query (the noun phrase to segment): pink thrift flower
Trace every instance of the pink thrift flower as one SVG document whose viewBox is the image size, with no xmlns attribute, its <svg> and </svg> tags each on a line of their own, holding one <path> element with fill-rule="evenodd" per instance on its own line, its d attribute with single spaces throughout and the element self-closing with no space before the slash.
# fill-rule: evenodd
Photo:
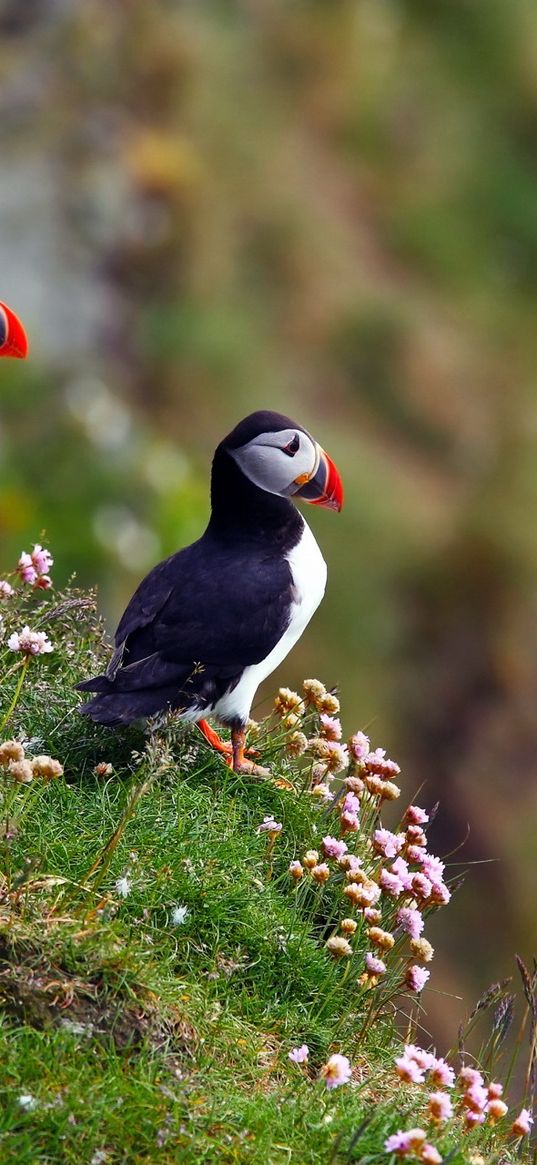
<svg viewBox="0 0 537 1165">
<path fill-rule="evenodd" d="M 5 580 L 0 580 L 0 597 L 9 598 L 14 594 L 14 588 Z"/>
<path fill-rule="evenodd" d="M 342 732 L 342 727 L 339 718 L 335 718 L 330 716 L 325 713 L 320 714 L 321 735 L 327 740 L 336 742 L 341 740 Z"/>
<path fill-rule="evenodd" d="M 411 883 L 411 888 L 414 895 L 423 900 L 427 900 L 431 895 L 433 886 L 430 880 L 422 873 L 416 873 L 412 876 Z"/>
<path fill-rule="evenodd" d="M 33 585 L 36 582 L 38 575 L 32 562 L 30 555 L 23 551 L 18 562 L 17 570 L 23 582 Z"/>
<path fill-rule="evenodd" d="M 491 1125 L 504 1118 L 508 1111 L 508 1106 L 501 1098 L 491 1098 L 488 1102 L 486 1109 Z"/>
<path fill-rule="evenodd" d="M 261 833 L 266 832 L 276 834 L 280 833 L 284 826 L 280 823 L 276 822 L 273 816 L 265 816 L 262 823 L 257 828 L 256 832 Z"/>
<path fill-rule="evenodd" d="M 420 1156 L 421 1161 L 426 1163 L 426 1165 L 441 1165 L 443 1159 L 436 1147 L 429 1143 L 425 1143 L 421 1149 Z"/>
<path fill-rule="evenodd" d="M 486 1119 L 486 1112 L 478 1112 L 471 1110 L 467 1110 L 465 1113 L 465 1128 L 468 1130 L 481 1125 L 485 1123 Z"/>
<path fill-rule="evenodd" d="M 401 907 L 398 911 L 396 917 L 396 925 L 398 926 L 413 939 L 418 939 L 424 928 L 424 920 L 419 910 L 415 908 L 405 907 Z"/>
<path fill-rule="evenodd" d="M 359 819 L 357 814 L 355 813 L 344 810 L 341 815 L 340 822 L 343 832 L 355 832 L 359 830 Z"/>
<path fill-rule="evenodd" d="M 469 1065 L 461 1068 L 459 1072 L 459 1081 L 463 1083 L 467 1087 L 476 1084 L 483 1086 L 483 1077 L 480 1071 Z"/>
<path fill-rule="evenodd" d="M 360 806 L 360 802 L 357 796 L 353 792 L 348 792 L 345 797 L 343 802 L 342 811 L 355 814 L 359 812 Z"/>
<path fill-rule="evenodd" d="M 27 624 L 21 632 L 12 634 L 7 641 L 7 645 L 10 650 L 17 651 L 27 655 L 37 655 L 52 652 L 53 646 L 44 632 L 31 631 Z"/>
<path fill-rule="evenodd" d="M 396 875 L 385 869 L 382 869 L 379 877 L 379 885 L 383 891 L 392 897 L 396 898 L 400 896 L 404 889 L 403 882 Z"/>
<path fill-rule="evenodd" d="M 407 890 L 411 888 L 413 875 L 409 871 L 407 862 L 399 855 L 391 865 L 391 872 L 397 876 L 403 884 L 403 888 Z"/>
<path fill-rule="evenodd" d="M 447 1062 L 444 1058 L 435 1058 L 431 1067 L 431 1073 L 430 1078 L 432 1083 L 445 1088 L 453 1088 L 455 1081 L 455 1074 L 454 1070 Z"/>
<path fill-rule="evenodd" d="M 352 1073 L 350 1062 L 346 1056 L 338 1054 L 333 1054 L 321 1070 L 321 1072 L 324 1077 L 327 1089 L 330 1090 L 345 1084 L 351 1079 Z"/>
<path fill-rule="evenodd" d="M 354 872 L 361 868 L 363 864 L 362 859 L 353 854 L 346 853 L 339 861 L 339 865 L 346 870 Z"/>
<path fill-rule="evenodd" d="M 430 972 L 424 968 L 414 964 L 408 967 L 405 977 L 405 982 L 409 990 L 419 994 L 423 989 L 430 976 Z"/>
<path fill-rule="evenodd" d="M 400 1130 L 386 1139 L 384 1147 L 386 1152 L 393 1153 L 402 1157 L 412 1154 L 417 1154 L 421 1155 L 422 1148 L 426 1141 L 426 1133 L 417 1127 L 404 1132 Z"/>
<path fill-rule="evenodd" d="M 531 1131 L 531 1127 L 534 1122 L 534 1118 L 530 1114 L 528 1109 L 522 1108 L 520 1113 L 511 1126 L 511 1131 L 516 1137 L 528 1135 Z"/>
<path fill-rule="evenodd" d="M 430 1094 L 428 1098 L 428 1105 L 431 1116 L 435 1121 L 442 1122 L 449 1120 L 453 1115 L 453 1106 L 450 1098 L 448 1094 L 440 1091 L 437 1091 Z"/>
<path fill-rule="evenodd" d="M 447 905 L 451 898 L 451 893 L 445 883 L 438 881 L 433 881 L 432 884 L 430 896 L 431 901 L 438 905 Z"/>
<path fill-rule="evenodd" d="M 417 1063 L 415 1059 L 405 1055 L 395 1059 L 396 1070 L 399 1078 L 408 1083 L 423 1083 L 424 1079 L 424 1069 Z"/>
<path fill-rule="evenodd" d="M 53 584 L 51 579 L 49 575 L 45 574 L 38 577 L 35 584 L 36 588 L 40 589 L 47 590 L 51 588 Z"/>
<path fill-rule="evenodd" d="M 474 1112 L 481 1112 L 485 1111 L 488 1101 L 488 1094 L 486 1089 L 482 1084 L 475 1083 L 468 1086 L 462 1098 L 462 1103 L 465 1107 Z"/>
<path fill-rule="evenodd" d="M 402 847 L 403 842 L 403 838 L 384 828 L 379 828 L 374 831 L 373 838 L 373 846 L 376 852 L 387 858 L 395 858 Z"/>
<path fill-rule="evenodd" d="M 31 556 L 31 561 L 38 575 L 44 575 L 48 573 L 52 566 L 54 561 L 49 551 L 45 549 L 39 544 L 35 544 Z"/>
<path fill-rule="evenodd" d="M 288 1055 L 289 1060 L 298 1064 L 306 1062 L 309 1056 L 309 1050 L 308 1045 L 304 1044 L 302 1046 L 294 1048 Z"/>
<path fill-rule="evenodd" d="M 366 767 L 370 773 L 375 773 L 383 778 L 389 780 L 401 773 L 400 766 L 395 762 L 387 758 L 384 749 L 378 749 L 366 755 L 365 760 Z"/>
<path fill-rule="evenodd" d="M 411 805 L 407 808 L 404 819 L 406 824 L 423 825 L 429 821 L 429 816 L 420 806 Z"/>
<path fill-rule="evenodd" d="M 424 854 L 423 848 L 415 844 L 406 846 L 405 850 L 406 856 L 409 863 L 418 864 L 422 862 Z"/>
<path fill-rule="evenodd" d="M 365 962 L 368 975 L 373 976 L 383 976 L 386 972 L 386 965 L 382 960 L 368 951 L 365 956 Z"/>
<path fill-rule="evenodd" d="M 322 840 L 321 845 L 325 856 L 335 859 L 339 859 L 346 853 L 348 848 L 346 843 L 327 834 Z"/>
<path fill-rule="evenodd" d="M 494 1099 L 501 1098 L 503 1094 L 503 1085 L 499 1082 L 490 1082 L 487 1089 L 489 1098 Z"/>
<path fill-rule="evenodd" d="M 368 737 L 363 732 L 359 731 L 351 737 L 349 744 L 350 749 L 354 757 L 358 761 L 363 761 L 368 754 L 370 749 L 370 742 Z"/>
<path fill-rule="evenodd" d="M 381 911 L 372 906 L 366 906 L 363 911 L 363 914 L 366 921 L 372 924 L 376 924 L 380 923 L 382 918 Z"/>
<path fill-rule="evenodd" d="M 421 1069 L 427 1071 L 435 1064 L 435 1058 L 433 1054 L 414 1044 L 405 1044 L 404 1049 L 404 1053 L 406 1057 L 415 1061 Z"/>
<path fill-rule="evenodd" d="M 428 853 L 423 855 L 422 864 L 423 873 L 433 882 L 438 882 L 442 880 L 445 869 L 445 864 L 437 857 Z"/>
</svg>

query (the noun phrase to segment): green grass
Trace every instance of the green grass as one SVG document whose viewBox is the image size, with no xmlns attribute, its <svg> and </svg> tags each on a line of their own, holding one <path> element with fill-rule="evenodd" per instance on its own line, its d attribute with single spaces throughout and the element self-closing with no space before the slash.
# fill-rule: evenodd
<svg viewBox="0 0 537 1165">
<path fill-rule="evenodd" d="M 44 627 L 54 643 L 55 653 L 31 661 L 19 702 L 0 739 L 23 737 L 28 756 L 49 753 L 65 766 L 63 778 L 20 787 L 1 846 L 0 949 L 0 1100 L 0 1161 L 22 1165 L 202 1162 L 302 1163 L 390 1162 L 382 1143 L 395 1130 L 423 1123 L 427 1090 L 399 1084 L 392 1061 L 402 1051 L 395 1002 L 418 1015 L 415 1003 L 391 990 L 365 991 L 359 982 L 366 937 L 359 930 L 352 961 L 334 962 L 323 945 L 341 915 L 341 885 L 292 884 L 287 865 L 327 833 L 337 833 L 337 813 L 318 804 L 307 790 L 308 766 L 288 759 L 283 731 L 274 722 L 259 740 L 261 760 L 294 789 L 234 775 L 192 729 L 173 723 L 154 729 L 148 740 L 138 731 L 110 732 L 79 717 L 74 682 L 98 668 L 104 650 L 102 632 L 85 597 L 73 595 L 54 609 L 49 596 L 29 614 L 13 608 L 7 622 Z M 460 1120 L 429 1133 L 446 1160 L 466 1163 L 477 1150 L 486 1162 L 521 1160 L 500 1126 L 462 1135 Z M 353 1082 L 330 1092 L 318 1073 L 335 1050 L 350 1057 Z M 8 707 L 18 675 L 9 671 L 16 657 L 4 651 L 4 709 Z M 311 1048 L 306 1070 L 288 1062 L 289 1049 L 304 1042 Z M 257 828 L 268 814 L 283 825 L 273 841 Z M 187 907 L 185 922 L 174 926 L 173 909 Z M 94 774 L 100 761 L 114 766 L 108 776 Z M 130 890 L 123 898 L 116 882 L 127 877 Z M 366 836 L 354 841 L 368 855 Z"/>
</svg>

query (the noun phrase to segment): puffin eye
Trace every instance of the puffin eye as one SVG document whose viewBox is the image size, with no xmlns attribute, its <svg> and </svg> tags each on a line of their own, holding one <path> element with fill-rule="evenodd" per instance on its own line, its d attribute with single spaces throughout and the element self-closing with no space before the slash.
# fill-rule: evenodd
<svg viewBox="0 0 537 1165">
<path fill-rule="evenodd" d="M 300 441 L 299 437 L 296 433 L 287 446 L 284 447 L 282 451 L 285 452 L 288 456 L 293 457 L 298 451 L 300 447 Z"/>
</svg>

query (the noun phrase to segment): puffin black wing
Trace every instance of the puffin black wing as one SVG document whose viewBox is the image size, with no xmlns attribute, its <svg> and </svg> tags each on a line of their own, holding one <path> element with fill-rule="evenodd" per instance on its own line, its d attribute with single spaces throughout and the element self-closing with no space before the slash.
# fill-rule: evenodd
<svg viewBox="0 0 537 1165">
<path fill-rule="evenodd" d="M 106 674 L 78 685 L 80 690 L 97 692 L 97 696 L 80 710 L 101 724 L 125 724 L 170 708 L 184 714 L 194 711 L 202 713 L 237 685 L 245 668 L 266 658 L 281 638 L 288 626 L 293 596 L 292 574 L 286 557 L 263 546 L 228 546 L 207 532 L 199 541 L 172 556 L 149 573 L 136 591 L 119 624 L 115 639 L 116 648 Z"/>
</svg>

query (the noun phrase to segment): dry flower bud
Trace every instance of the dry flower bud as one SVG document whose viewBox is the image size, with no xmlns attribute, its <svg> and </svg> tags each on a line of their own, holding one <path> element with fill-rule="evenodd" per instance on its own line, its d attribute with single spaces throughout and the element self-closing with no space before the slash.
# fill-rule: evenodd
<svg viewBox="0 0 537 1165">
<path fill-rule="evenodd" d="M 384 950 L 389 950 L 395 945 L 395 940 L 392 934 L 377 926 L 370 926 L 367 933 L 370 940 L 373 944 Z"/>
<path fill-rule="evenodd" d="M 353 934 L 357 929 L 357 924 L 355 920 L 351 918 L 346 917 L 341 920 L 340 925 L 340 929 L 346 934 Z"/>
<path fill-rule="evenodd" d="M 58 778 L 63 775 L 64 769 L 60 762 L 46 755 L 40 755 L 32 759 L 32 769 L 34 777 L 40 777 L 46 782 Z"/>
<path fill-rule="evenodd" d="M 297 880 L 302 879 L 304 872 L 302 864 L 297 860 L 295 860 L 290 863 L 289 868 L 289 872 L 293 878 Z"/>
<path fill-rule="evenodd" d="M 284 718 L 282 722 L 284 728 L 289 729 L 294 729 L 300 722 L 300 717 L 295 713 L 292 712 L 287 714 Z"/>
<path fill-rule="evenodd" d="M 308 750 L 317 758 L 327 761 L 330 755 L 329 749 L 327 741 L 320 737 L 313 737 L 308 740 Z"/>
<path fill-rule="evenodd" d="M 304 695 L 307 701 L 317 707 L 318 707 L 320 702 L 326 694 L 326 689 L 324 684 L 315 679 L 308 679 L 303 681 L 303 689 Z"/>
<path fill-rule="evenodd" d="M 320 864 L 316 865 L 311 869 L 311 875 L 314 880 L 320 883 L 324 883 L 330 878 L 330 871 L 328 866 L 325 862 Z"/>
<path fill-rule="evenodd" d="M 303 703 L 302 699 L 299 694 L 292 690 L 281 687 L 278 692 L 274 702 L 274 708 L 277 713 L 283 717 L 296 709 L 300 709 Z"/>
<path fill-rule="evenodd" d="M 308 850 L 304 855 L 302 861 L 303 865 L 308 869 L 311 869 L 318 864 L 319 860 L 319 855 L 318 851 L 314 850 Z"/>
<path fill-rule="evenodd" d="M 381 783 L 380 796 L 384 799 L 390 801 L 399 798 L 401 791 L 400 787 L 393 782 L 389 781 L 382 781 Z"/>
<path fill-rule="evenodd" d="M 257 721 L 253 719 L 248 719 L 246 726 L 246 731 L 249 738 L 254 739 L 258 737 L 261 731 L 261 724 Z"/>
<path fill-rule="evenodd" d="M 338 715 L 340 711 L 340 703 L 338 698 L 334 694 L 327 692 L 320 701 L 320 710 L 325 713 L 331 716 Z"/>
<path fill-rule="evenodd" d="M 298 756 L 303 754 L 307 747 L 307 738 L 305 734 L 300 731 L 296 731 L 291 734 L 287 741 L 285 746 L 288 753 L 292 756 Z"/>
<path fill-rule="evenodd" d="M 8 772 L 17 783 L 28 784 L 33 781 L 33 772 L 31 762 L 27 760 L 21 760 L 17 761 L 10 761 L 8 768 Z"/>
<path fill-rule="evenodd" d="M 349 957 L 352 955 L 352 948 L 348 941 L 344 938 L 339 936 L 333 936 L 328 939 L 325 945 L 327 949 L 336 959 L 340 958 Z"/>
<path fill-rule="evenodd" d="M 24 750 L 19 740 L 5 740 L 0 746 L 0 764 L 3 769 L 7 769 L 8 765 L 10 761 L 24 761 Z"/>
<path fill-rule="evenodd" d="M 4 742 L 0 746 L 0 766 L 5 768 L 9 765 L 11 761 L 22 761 L 25 755 L 23 746 L 18 740 L 9 740 Z"/>
<path fill-rule="evenodd" d="M 411 940 L 410 944 L 410 948 L 413 954 L 419 961 L 427 963 L 431 961 L 434 955 L 434 949 L 429 941 L 424 938 L 416 938 Z"/>
</svg>

